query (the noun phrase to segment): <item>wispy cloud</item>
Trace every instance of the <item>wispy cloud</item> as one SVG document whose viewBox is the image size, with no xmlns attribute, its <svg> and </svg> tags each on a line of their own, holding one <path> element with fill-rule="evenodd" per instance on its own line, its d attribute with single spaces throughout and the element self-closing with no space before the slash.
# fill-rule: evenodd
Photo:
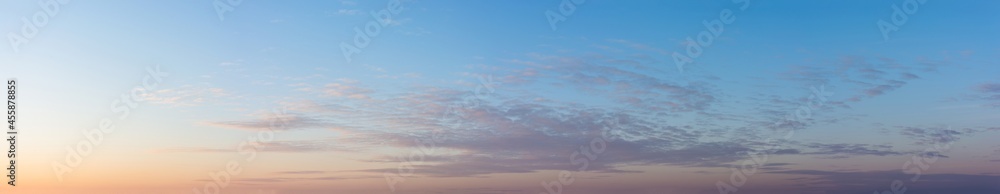
<svg viewBox="0 0 1000 194">
<path fill-rule="evenodd" d="M 364 12 L 362 10 L 352 9 L 340 9 L 334 13 L 341 15 L 358 15 Z"/>
<path fill-rule="evenodd" d="M 978 92 L 974 96 L 975 99 L 987 102 L 987 106 L 991 107 L 996 108 L 1000 107 L 1000 83 L 983 83 L 975 87 L 975 92 Z"/>
<path fill-rule="evenodd" d="M 812 178 L 793 180 L 797 183 L 784 185 L 800 185 L 800 191 L 813 190 L 819 190 L 836 193 L 868 193 L 877 190 L 884 190 L 888 189 L 892 180 L 902 179 L 907 180 L 915 175 L 905 173 L 901 171 L 832 171 L 810 170 L 787 170 L 768 173 L 781 174 L 808 175 Z M 996 182 L 1000 180 L 1000 176 L 988 175 L 946 174 L 921 174 L 919 182 L 906 181 L 906 193 L 946 193 L 950 192 L 973 193 L 983 193 L 981 194 L 1000 192 L 1000 188 L 996 187 Z M 787 191 L 793 189 L 783 188 Z"/>
<path fill-rule="evenodd" d="M 175 88 L 162 89 L 146 93 L 142 96 L 142 100 L 157 104 L 162 104 L 174 106 L 193 106 L 213 102 L 222 102 L 228 99 L 237 97 L 224 89 L 216 87 L 203 87 L 188 85 Z"/>
</svg>

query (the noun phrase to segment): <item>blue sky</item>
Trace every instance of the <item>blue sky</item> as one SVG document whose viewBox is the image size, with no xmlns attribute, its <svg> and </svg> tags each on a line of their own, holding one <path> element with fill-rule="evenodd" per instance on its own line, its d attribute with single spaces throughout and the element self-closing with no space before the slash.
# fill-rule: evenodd
<svg viewBox="0 0 1000 194">
<path fill-rule="evenodd" d="M 890 183 L 914 175 L 905 163 L 913 158 L 936 158 L 918 181 L 905 181 L 910 193 L 996 193 L 999 179 L 1000 146 L 995 140 L 1000 134 L 1000 63 L 998 3 L 991 1 L 597 1 L 427 1 L 405 0 L 377 34 L 347 61 L 340 45 L 354 45 L 356 30 L 379 21 L 371 16 L 395 1 L 243 1 L 235 6 L 226 1 L 41 1 L 4 2 L 0 8 L 0 30 L 7 38 L 0 50 L 0 76 L 19 80 L 23 159 L 22 190 L 36 193 L 94 192 L 190 193 L 216 184 L 222 192 L 326 193 L 547 193 L 563 170 L 572 172 L 576 182 L 559 182 L 565 193 L 718 193 L 718 183 L 732 184 L 730 167 L 738 168 L 755 154 L 768 156 L 738 189 L 738 193 L 854 193 L 890 190 Z M 117 127 L 66 173 L 55 169 L 102 119 L 112 119 Z M 720 18 L 720 13 L 730 13 L 733 18 L 681 71 L 673 56 L 687 54 L 691 39 L 711 30 L 704 25 Z M 210 177 L 234 160 L 244 167 L 224 186 Z M 39 13 L 49 19 L 23 44 L 13 37 L 27 37 L 21 29 Z M 398 155 L 423 158 L 409 174 L 397 173 Z M 136 88 L 142 88 L 127 116 L 122 116 L 120 100 Z M 546 14 L 568 4 L 576 8 L 553 26 Z M 167 74 L 155 88 L 143 88 L 143 80 L 157 68 Z M 593 145 L 598 138 L 607 148 L 592 158 L 572 154 Z M 880 20 L 891 23 L 902 14 L 908 18 L 885 36 L 879 25 Z M 895 13 L 893 6 L 918 5 L 913 13 Z M 409 181 L 387 184 L 386 173 Z M 243 144 L 258 145 L 248 160 Z M 50 2 L 58 2 L 58 12 L 38 6 Z M 143 174 L 159 174 L 148 180 L 125 179 Z M 434 142 L 430 154 L 416 142 Z M 219 15 L 218 2 L 233 7 Z M 272 140 L 260 140 L 260 133 L 274 133 Z"/>
</svg>

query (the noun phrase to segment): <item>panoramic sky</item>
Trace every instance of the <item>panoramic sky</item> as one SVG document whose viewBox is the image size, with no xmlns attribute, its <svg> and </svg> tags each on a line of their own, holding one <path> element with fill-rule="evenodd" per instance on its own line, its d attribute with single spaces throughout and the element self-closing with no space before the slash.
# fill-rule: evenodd
<svg viewBox="0 0 1000 194">
<path fill-rule="evenodd" d="M 413 0 L 265 1 L 256 0 L 100 1 L 40 0 L 0 2 L 0 77 L 17 80 L 17 185 L 0 187 L 0 192 L 33 193 L 222 193 L 279 194 L 378 193 L 446 194 L 629 193 L 644 194 L 901 193 L 1000 193 L 1000 21 L 1000 1 L 879 0 L 764 1 L 750 0 L 661 1 L 556 0 L 522 1 Z"/>
</svg>

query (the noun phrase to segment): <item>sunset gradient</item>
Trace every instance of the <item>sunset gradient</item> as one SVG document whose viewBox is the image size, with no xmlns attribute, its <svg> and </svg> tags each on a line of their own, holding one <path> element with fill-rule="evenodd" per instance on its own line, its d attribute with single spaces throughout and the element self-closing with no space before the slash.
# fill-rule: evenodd
<svg viewBox="0 0 1000 194">
<path fill-rule="evenodd" d="M 790 193 L 1000 194 L 1000 9 L 1000 1 L 887 0 L 883 1 L 767 1 L 749 0 L 663 1 L 552 0 L 532 1 L 401 0 L 271 1 L 250 0 L 102 1 L 31 0 L 0 2 L 0 30 L 6 37 L 0 49 L 0 77 L 17 78 L 17 185 L 0 187 L 0 193 L 102 194 L 107 193 L 194 194 L 358 194 L 381 193 L 432 194 L 760 194 Z"/>
</svg>

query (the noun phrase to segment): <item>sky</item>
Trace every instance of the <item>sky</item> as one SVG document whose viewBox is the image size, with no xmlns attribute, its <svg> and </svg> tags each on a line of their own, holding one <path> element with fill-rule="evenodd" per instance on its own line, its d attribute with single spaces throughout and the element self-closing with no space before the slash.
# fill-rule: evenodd
<svg viewBox="0 0 1000 194">
<path fill-rule="evenodd" d="M 232 193 L 273 194 L 352 193 L 475 194 L 567 193 L 586 194 L 628 193 L 687 194 L 832 193 L 1000 193 L 1000 35 L 1000 1 L 879 0 L 760 1 L 752 0 L 666 1 L 549 0 L 535 1 L 390 0 L 272 1 L 253 0 L 103 1 L 40 0 L 0 2 L 0 77 L 17 80 L 16 186 L 4 185 L 0 192 L 33 193 Z"/>
</svg>

